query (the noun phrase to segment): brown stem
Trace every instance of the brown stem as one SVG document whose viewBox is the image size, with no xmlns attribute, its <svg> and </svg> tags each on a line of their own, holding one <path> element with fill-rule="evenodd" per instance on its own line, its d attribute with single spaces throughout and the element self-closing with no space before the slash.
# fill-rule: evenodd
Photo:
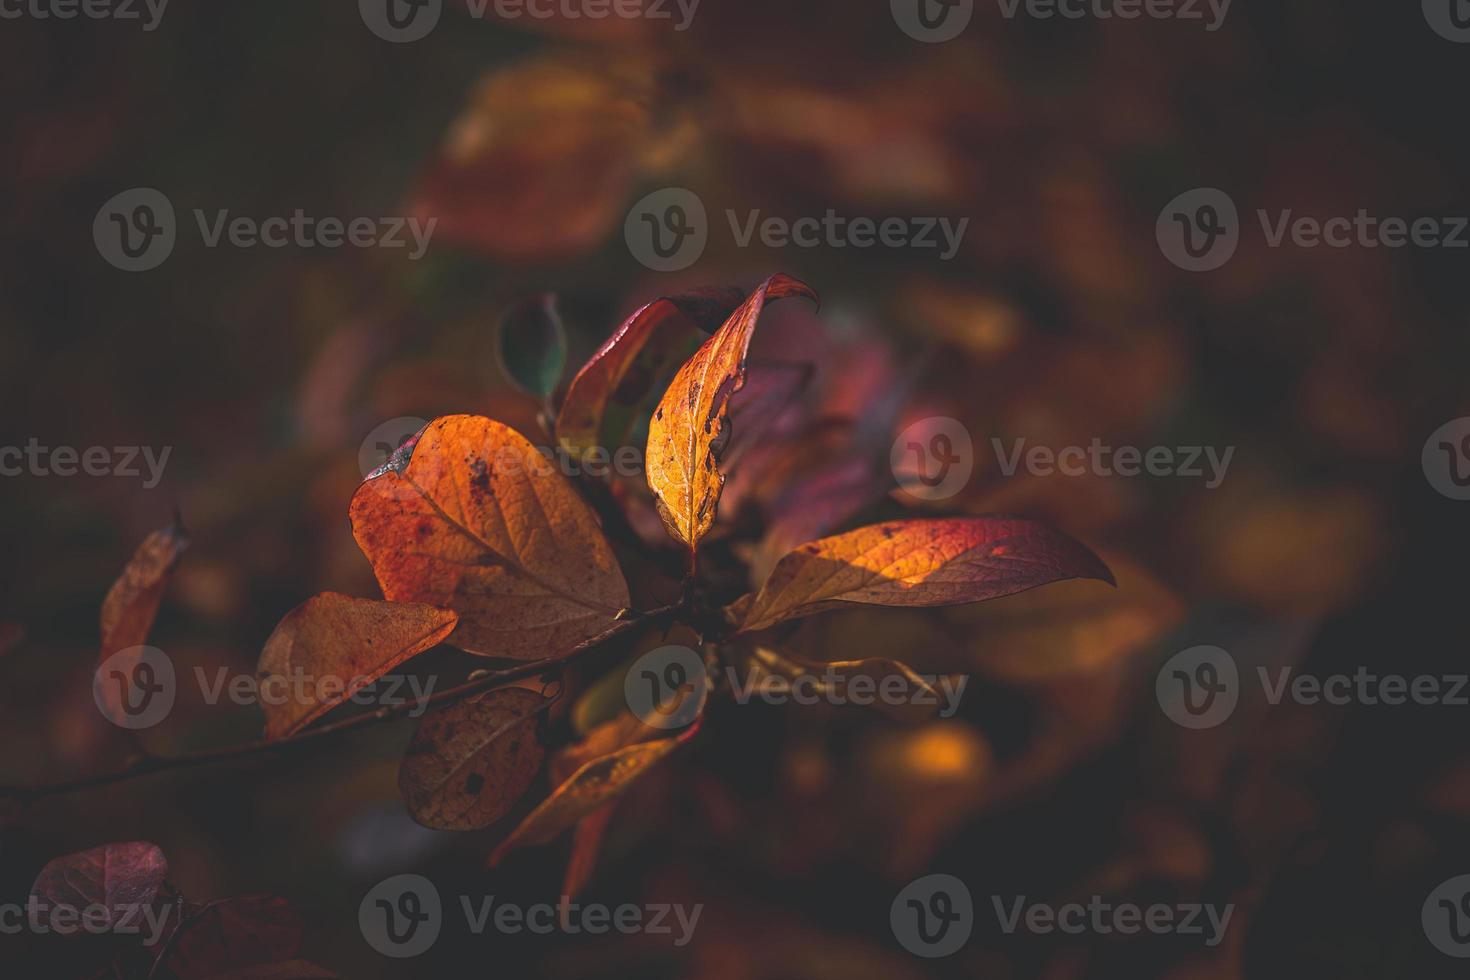
<svg viewBox="0 0 1470 980">
<path fill-rule="evenodd" d="M 23 803 L 117 783 L 154 773 L 200 767 L 230 760 L 279 752 L 394 719 L 420 707 L 426 709 L 450 705 L 473 695 L 541 674 L 565 665 L 580 655 L 639 625 L 662 619 L 671 619 L 686 609 L 683 602 L 640 613 L 629 613 L 606 630 L 562 654 L 498 671 L 490 672 L 421 700 L 407 701 L 303 731 L 286 739 L 257 740 L 219 749 L 168 757 L 144 757 L 118 770 L 55 783 L 0 788 L 0 800 L 9 799 Z"/>
</svg>

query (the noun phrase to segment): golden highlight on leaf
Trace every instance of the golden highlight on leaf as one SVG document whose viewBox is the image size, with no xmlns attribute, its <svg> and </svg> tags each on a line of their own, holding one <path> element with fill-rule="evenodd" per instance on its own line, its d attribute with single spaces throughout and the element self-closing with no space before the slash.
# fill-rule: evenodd
<svg viewBox="0 0 1470 980">
<path fill-rule="evenodd" d="M 938 606 L 983 601 L 1070 578 L 1094 578 L 1113 583 L 1111 574 L 1101 560 L 1080 543 L 1040 522 L 1006 516 L 886 522 L 805 544 L 780 560 L 758 593 L 743 597 L 726 610 L 741 632 L 764 629 L 788 619 L 810 615 L 851 603 L 914 607 Z"/>
<path fill-rule="evenodd" d="M 620 448 L 634 423 L 633 415 L 640 404 L 647 405 L 652 388 L 697 346 L 699 338 L 722 323 L 740 303 L 744 293 L 734 288 L 713 288 L 658 298 L 634 311 L 579 371 L 567 390 L 555 424 L 559 445 L 579 458 L 597 446 L 612 451 Z"/>
<path fill-rule="evenodd" d="M 744 385 L 745 360 L 754 329 L 766 302 L 797 294 L 818 301 L 814 290 L 789 276 L 774 275 L 759 286 L 708 341 L 681 367 L 660 402 L 651 420 L 646 455 L 647 479 L 669 533 L 693 552 L 712 524 L 725 478 L 719 467 L 717 446 L 723 445 L 730 397 Z"/>
<path fill-rule="evenodd" d="M 266 642 L 257 667 L 257 680 L 264 695 L 260 700 L 267 716 L 266 737 L 281 738 L 296 732 L 414 656 L 445 640 L 459 621 L 454 611 L 421 604 L 387 602 L 357 598 L 335 593 L 321 593 L 286 614 Z"/>
<path fill-rule="evenodd" d="M 410 814 L 421 825 L 440 830 L 476 830 L 487 826 L 504 816 L 535 780 L 546 753 L 536 736 L 541 710 L 552 700 L 526 688 L 512 687 L 494 690 L 425 716 L 407 749 L 399 772 L 399 786 Z"/>
<path fill-rule="evenodd" d="M 523 437 L 503 424 L 482 417 L 458 415 L 438 419 L 425 428 L 402 470 L 390 469 L 361 484 L 351 503 L 351 519 L 356 539 L 372 565 L 385 597 L 394 602 L 419 602 L 455 609 L 461 621 L 449 641 L 472 653 L 529 660 L 562 653 L 606 630 L 629 603 L 628 587 L 595 515 L 567 479 Z"/>
</svg>

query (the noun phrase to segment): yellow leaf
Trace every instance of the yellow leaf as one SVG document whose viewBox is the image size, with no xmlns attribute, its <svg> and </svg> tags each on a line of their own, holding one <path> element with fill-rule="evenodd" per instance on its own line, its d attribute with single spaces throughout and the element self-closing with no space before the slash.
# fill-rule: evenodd
<svg viewBox="0 0 1470 980">
<path fill-rule="evenodd" d="M 816 301 L 816 294 L 802 282 L 780 274 L 767 279 L 678 371 L 655 411 L 650 424 L 646 455 L 647 479 L 668 532 L 693 552 L 712 524 L 725 478 L 718 465 L 717 446 L 722 446 L 730 396 L 744 384 L 746 354 L 765 301 L 799 294 Z"/>
</svg>

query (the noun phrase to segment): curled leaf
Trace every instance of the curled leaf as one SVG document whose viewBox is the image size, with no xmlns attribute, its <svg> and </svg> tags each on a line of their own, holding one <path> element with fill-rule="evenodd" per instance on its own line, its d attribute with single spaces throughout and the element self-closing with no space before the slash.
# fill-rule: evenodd
<svg viewBox="0 0 1470 980">
<path fill-rule="evenodd" d="M 440 418 L 426 427 L 402 471 L 388 470 L 360 485 L 350 509 L 354 535 L 371 564 L 387 599 L 396 602 L 418 602 L 455 609 L 461 621 L 449 641 L 471 652 L 518 659 L 536 659 L 566 651 L 606 630 L 629 601 L 627 585 L 595 516 L 564 476 L 522 436 L 503 424 L 482 417 L 461 415 Z"/>
<path fill-rule="evenodd" d="M 137 925 L 140 910 L 156 899 L 167 875 L 167 863 L 162 852 L 156 845 L 145 841 L 109 844 L 57 858 L 43 868 L 31 888 L 31 894 L 36 901 L 55 907 L 64 907 L 78 912 L 92 908 L 105 909 L 107 931 L 118 925 Z"/>
<path fill-rule="evenodd" d="M 726 611 L 741 632 L 764 629 L 791 618 L 806 616 L 851 603 L 912 607 L 940 606 L 981 601 L 1072 578 L 1094 578 L 1114 582 L 1105 564 L 1083 545 L 1042 523 L 1019 518 L 983 517 L 889 522 L 873 525 L 803 545 L 780 560 L 759 592 L 737 601 Z"/>
<path fill-rule="evenodd" d="M 675 737 L 625 744 L 642 736 L 650 730 L 635 717 L 630 715 L 603 726 L 589 737 L 580 749 L 564 757 L 563 764 L 581 762 L 541 804 L 537 806 L 495 850 L 490 859 L 491 866 L 497 864 L 510 852 L 518 848 L 546 843 L 622 794 L 636 781 L 695 735 L 701 726 L 702 717 Z M 610 749 L 605 747 L 616 742 L 624 742 L 621 748 Z"/>
<path fill-rule="evenodd" d="M 765 281 L 695 353 L 678 371 L 655 411 L 650 426 L 646 457 L 647 479 L 669 533 L 693 552 L 712 524 L 725 478 L 718 465 L 718 448 L 724 444 L 730 397 L 744 385 L 746 354 L 765 301 L 801 294 L 817 302 L 817 296 L 807 285 L 786 275 L 775 275 Z"/>
<path fill-rule="evenodd" d="M 399 785 L 411 816 L 423 826 L 444 830 L 472 830 L 486 827 L 505 815 L 535 779 L 546 753 L 535 736 L 541 711 L 552 700 L 525 688 L 513 687 L 491 691 L 425 716 L 408 747 L 399 772 Z"/>
<path fill-rule="evenodd" d="M 101 643 L 99 663 L 106 663 L 117 654 L 139 648 L 145 643 L 155 619 L 172 571 L 189 542 L 189 534 L 177 516 L 172 524 L 149 535 L 137 549 L 104 600 L 101 612 Z M 123 685 L 103 687 L 107 712 L 115 720 L 125 719 L 123 697 L 129 693 Z M 135 656 L 130 653 L 112 662 L 110 667 L 130 679 L 142 654 L 140 649 Z"/>
<path fill-rule="evenodd" d="M 295 733 L 414 656 L 442 642 L 454 630 L 459 618 L 453 611 L 421 604 L 386 602 L 357 598 L 335 593 L 321 593 L 295 608 L 283 618 L 266 642 L 256 670 L 267 720 L 266 737 L 279 738 Z"/>
<path fill-rule="evenodd" d="M 527 393 L 540 400 L 545 400 L 553 393 L 565 367 L 567 352 L 566 333 L 553 294 L 543 293 L 514 304 L 501 318 L 497 338 L 497 351 L 501 366 L 510 380 Z"/>
<path fill-rule="evenodd" d="M 744 292 L 733 288 L 714 288 L 662 297 L 637 309 L 587 362 L 571 382 L 557 417 L 556 434 L 562 447 L 579 458 L 597 446 L 612 450 L 622 446 L 636 420 L 639 406 L 646 406 L 655 387 L 697 348 L 700 339 L 718 327 L 740 303 Z"/>
</svg>

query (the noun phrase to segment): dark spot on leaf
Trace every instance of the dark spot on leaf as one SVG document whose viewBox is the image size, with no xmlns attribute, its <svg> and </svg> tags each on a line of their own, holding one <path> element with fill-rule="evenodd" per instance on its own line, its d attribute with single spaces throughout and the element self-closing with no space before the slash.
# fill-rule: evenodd
<svg viewBox="0 0 1470 980">
<path fill-rule="evenodd" d="M 467 779 L 465 785 L 465 791 L 467 795 L 478 797 L 484 789 L 485 781 L 483 774 L 477 773 L 471 773 Z"/>
</svg>

